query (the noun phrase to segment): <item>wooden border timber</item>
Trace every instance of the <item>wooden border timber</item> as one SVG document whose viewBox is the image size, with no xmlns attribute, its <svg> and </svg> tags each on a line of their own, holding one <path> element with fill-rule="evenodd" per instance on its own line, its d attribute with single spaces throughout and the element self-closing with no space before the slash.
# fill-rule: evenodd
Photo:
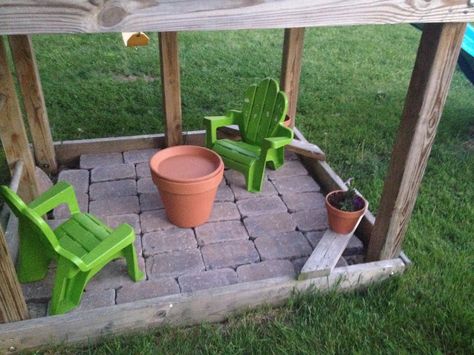
<svg viewBox="0 0 474 355">
<path fill-rule="evenodd" d="M 416 61 L 408 91 L 401 122 L 394 146 L 388 173 L 385 181 L 378 214 L 370 240 L 367 256 L 368 260 L 389 259 L 399 255 L 421 182 L 427 163 L 449 89 L 452 77 L 455 70 L 465 31 L 466 24 L 462 23 L 452 24 L 428 24 L 424 26 Z"/>
<path fill-rule="evenodd" d="M 18 192 L 23 199 L 28 202 L 35 198 L 38 193 L 34 161 L 29 146 L 25 128 L 22 117 L 13 79 L 9 67 L 5 45 L 2 37 L 0 37 L 0 137 L 11 174 L 13 175 L 16 162 L 23 161 L 24 165 L 24 173 L 22 176 L 20 187 Z"/>
<path fill-rule="evenodd" d="M 45 102 L 41 83 L 32 43 L 30 35 L 15 35 L 8 37 L 14 63 L 23 98 L 24 105 L 31 135 L 36 161 L 41 168 L 50 173 L 54 173 L 58 170 L 54 152 L 53 143 Z"/>
<path fill-rule="evenodd" d="M 288 116 L 292 119 L 291 123 L 291 127 L 295 127 L 295 122 L 297 107 L 298 95 L 300 79 L 304 42 L 304 38 L 305 28 L 291 28 L 289 29 L 285 29 L 284 36 L 280 83 L 280 89 L 284 91 L 288 97 Z"/>
<path fill-rule="evenodd" d="M 106 336 L 142 331 L 160 325 L 190 325 L 205 321 L 216 322 L 225 320 L 230 314 L 243 311 L 264 304 L 280 305 L 296 291 L 304 291 L 314 287 L 321 290 L 327 290 L 335 287 L 341 290 L 351 290 L 364 287 L 371 283 L 389 278 L 404 271 L 405 265 L 401 259 L 395 259 L 335 268 L 329 276 L 300 281 L 285 277 L 238 284 L 191 293 L 161 297 L 86 311 L 35 319 L 0 325 L 0 352 L 14 352 L 47 346 L 53 343 L 80 343 L 97 341 Z"/>
<path fill-rule="evenodd" d="M 159 41 L 160 63 L 163 103 L 163 109 L 165 121 L 165 139 L 167 147 L 182 144 L 182 117 L 181 102 L 180 79 L 180 71 L 178 47 L 178 36 L 177 32 L 158 33 Z"/>
<path fill-rule="evenodd" d="M 405 0 L 347 0 L 343 1 L 309 0 L 304 1 L 284 0 L 249 1 L 237 0 L 204 1 L 186 0 L 150 0 L 145 2 L 139 0 L 92 1 L 86 0 L 3 0 L 0 9 L 0 34 L 68 33 L 129 32 L 156 32 L 268 28 L 286 28 L 372 24 L 455 22 L 474 22 L 474 9 L 468 0 L 447 0 L 443 1 Z"/>
</svg>

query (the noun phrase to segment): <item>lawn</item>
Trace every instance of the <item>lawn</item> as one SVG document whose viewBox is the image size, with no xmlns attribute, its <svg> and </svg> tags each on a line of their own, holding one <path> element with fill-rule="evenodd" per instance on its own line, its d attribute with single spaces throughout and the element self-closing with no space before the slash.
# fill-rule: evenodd
<svg viewBox="0 0 474 355">
<path fill-rule="evenodd" d="M 86 349 L 58 348 L 46 352 L 111 354 L 198 353 L 465 353 L 474 353 L 474 167 L 474 88 L 460 73 L 456 73 L 403 248 L 415 264 L 402 276 L 358 293 L 320 295 L 316 293 L 296 295 L 283 307 L 276 309 L 264 308 L 234 317 L 224 324 L 150 330 L 146 335 L 116 338 Z M 316 142 L 327 154 L 328 161 L 343 179 L 354 177 L 359 188 L 376 211 L 418 44 L 419 32 L 408 25 L 398 26 L 372 26 L 307 29 L 297 120 L 297 125 L 310 141 Z M 112 35 L 38 36 L 34 39 L 54 140 L 130 135 L 163 132 L 157 39 L 154 35 L 148 48 L 124 48 L 119 34 Z M 244 88 L 266 76 L 279 77 L 281 57 L 282 30 L 180 33 L 180 48 L 184 126 L 188 130 L 201 129 L 203 115 L 221 114 L 229 108 L 237 108 Z M 6 181 L 5 163 L 0 163 L 1 180 Z"/>
</svg>

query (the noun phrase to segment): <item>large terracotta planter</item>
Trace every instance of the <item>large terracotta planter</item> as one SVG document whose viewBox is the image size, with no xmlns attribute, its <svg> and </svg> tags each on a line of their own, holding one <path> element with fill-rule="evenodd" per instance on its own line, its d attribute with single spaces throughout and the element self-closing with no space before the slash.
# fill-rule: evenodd
<svg viewBox="0 0 474 355">
<path fill-rule="evenodd" d="M 366 211 L 368 206 L 368 202 L 366 200 L 359 196 L 358 197 L 362 206 L 361 208 L 355 211 L 350 212 L 341 210 L 337 208 L 331 204 L 331 200 L 338 197 L 336 196 L 343 193 L 346 191 L 341 190 L 337 190 L 327 194 L 325 202 L 326 207 L 328 215 L 328 222 L 330 229 L 337 233 L 342 234 L 346 234 L 351 232 L 355 228 Z"/>
<path fill-rule="evenodd" d="M 180 227 L 186 228 L 198 226 L 206 222 L 210 217 L 217 189 L 223 177 L 224 165 L 220 156 L 211 150 L 203 147 L 187 145 L 182 145 L 164 149 L 155 154 L 150 161 L 150 167 L 152 178 L 160 193 L 165 208 L 166 214 L 170 222 Z"/>
</svg>

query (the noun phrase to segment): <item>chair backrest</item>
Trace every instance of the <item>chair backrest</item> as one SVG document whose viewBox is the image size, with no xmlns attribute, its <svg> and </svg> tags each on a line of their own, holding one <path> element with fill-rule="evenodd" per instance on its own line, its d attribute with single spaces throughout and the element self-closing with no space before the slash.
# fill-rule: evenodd
<svg viewBox="0 0 474 355">
<path fill-rule="evenodd" d="M 55 250 L 59 249 L 59 243 L 57 238 L 50 226 L 46 223 L 42 217 L 38 215 L 35 211 L 28 207 L 16 193 L 7 186 L 2 185 L 0 188 L 0 194 L 8 205 L 13 213 L 18 217 L 20 231 L 25 231 L 38 236 L 46 248 L 51 248 Z"/>
<path fill-rule="evenodd" d="M 285 93 L 279 90 L 279 85 L 274 79 L 266 78 L 257 85 L 251 85 L 246 91 L 242 113 L 243 119 L 240 128 L 243 140 L 247 143 L 261 145 L 264 138 L 271 137 L 275 134 L 278 124 L 284 120 L 288 107 L 288 101 Z"/>
</svg>

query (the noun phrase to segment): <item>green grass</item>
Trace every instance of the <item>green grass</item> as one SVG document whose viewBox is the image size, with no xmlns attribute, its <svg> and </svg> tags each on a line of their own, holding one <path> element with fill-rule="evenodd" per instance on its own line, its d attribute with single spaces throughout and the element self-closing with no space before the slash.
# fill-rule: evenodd
<svg viewBox="0 0 474 355">
<path fill-rule="evenodd" d="M 152 330 L 148 335 L 117 338 L 84 350 L 59 348 L 49 352 L 114 354 L 145 353 L 377 353 L 474 353 L 474 187 L 474 89 L 459 71 L 455 76 L 403 248 L 415 264 L 402 277 L 371 287 L 366 292 L 322 295 L 315 293 L 295 296 L 284 307 L 274 310 L 264 308 L 233 318 L 224 324 Z M 358 186 L 376 211 L 418 44 L 419 32 L 408 26 L 320 28 L 307 30 L 297 121 L 298 126 L 308 138 L 326 150 L 329 162 L 343 178 L 354 177 Z M 151 46 L 135 49 L 123 48 L 120 35 L 41 36 L 34 38 L 54 139 L 59 140 L 163 132 L 157 41 L 153 36 Z M 282 31 L 180 33 L 180 49 L 184 123 L 185 129 L 200 129 L 203 115 L 220 114 L 230 108 L 237 108 L 244 88 L 266 76 L 279 77 Z"/>
</svg>

